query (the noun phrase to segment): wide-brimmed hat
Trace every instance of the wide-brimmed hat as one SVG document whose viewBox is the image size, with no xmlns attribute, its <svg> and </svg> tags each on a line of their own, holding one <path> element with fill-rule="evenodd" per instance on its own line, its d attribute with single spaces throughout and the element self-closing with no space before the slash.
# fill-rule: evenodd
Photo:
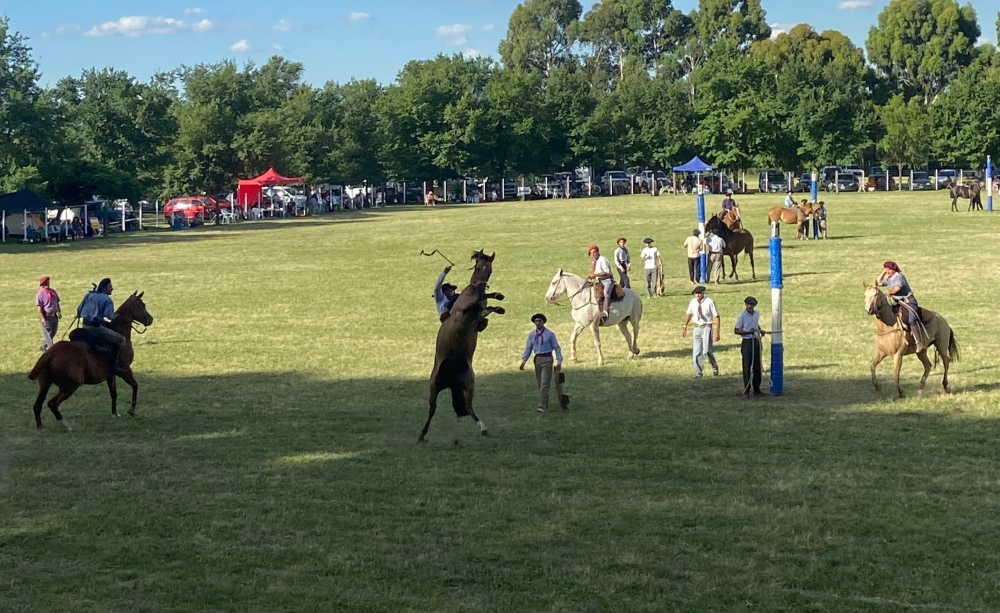
<svg viewBox="0 0 1000 613">
<path fill-rule="evenodd" d="M 616 241 L 616 243 L 627 242 L 627 238 L 623 237 L 619 237 Z"/>
<path fill-rule="evenodd" d="M 706 289 L 706 287 L 702 285 L 698 285 L 692 290 L 692 294 L 701 294 L 705 293 Z"/>
<path fill-rule="evenodd" d="M 50 277 L 48 276 L 42 276 L 39 282 L 40 287 L 41 286 L 48 286 L 50 282 Z"/>
<path fill-rule="evenodd" d="M 752 296 L 747 296 L 744 301 L 745 304 L 748 304 L 752 306 L 757 306 L 758 302 L 756 298 Z"/>
<path fill-rule="evenodd" d="M 649 244 L 654 242 L 654 240 L 652 238 L 648 237 L 643 240 L 643 241 L 645 244 Z"/>
<path fill-rule="evenodd" d="M 542 313 L 537 313 L 533 315 L 532 314 L 530 322 L 534 323 L 537 319 L 541 319 L 543 323 L 547 323 L 547 319 L 545 315 Z"/>
</svg>

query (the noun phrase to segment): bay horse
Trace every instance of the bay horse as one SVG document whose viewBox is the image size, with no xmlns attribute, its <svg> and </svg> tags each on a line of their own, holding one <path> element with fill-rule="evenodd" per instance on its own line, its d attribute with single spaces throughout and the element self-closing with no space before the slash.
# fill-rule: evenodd
<svg viewBox="0 0 1000 613">
<path fill-rule="evenodd" d="M 458 417 L 470 416 L 479 425 L 482 434 L 487 435 L 486 426 L 474 412 L 473 403 L 475 378 L 472 363 L 478 340 L 478 333 L 484 330 L 488 324 L 487 317 L 490 313 L 505 314 L 503 307 L 487 306 L 487 299 L 504 300 L 503 294 L 486 292 L 487 282 L 491 276 L 495 253 L 488 256 L 481 250 L 472 254 L 475 264 L 469 285 L 464 288 L 439 328 L 436 343 L 435 363 L 430 378 L 429 408 L 428 417 L 418 439 L 418 443 L 423 443 L 436 410 L 438 394 L 446 388 L 451 390 L 453 408 Z"/>
<path fill-rule="evenodd" d="M 949 194 L 952 199 L 952 205 L 951 209 L 954 213 L 958 211 L 957 204 L 957 199 L 961 197 L 970 201 L 968 211 L 977 210 L 983 210 L 981 198 L 981 186 L 978 179 L 974 180 L 970 186 L 962 185 L 955 185 L 949 178 L 948 182 L 949 186 Z"/>
<path fill-rule="evenodd" d="M 59 392 L 49 400 L 48 406 L 58 422 L 71 431 L 70 425 L 64 419 L 58 407 L 82 385 L 91 385 L 106 382 L 110 393 L 112 415 L 117 417 L 117 387 L 116 376 L 111 374 L 110 354 L 89 351 L 87 344 L 74 339 L 75 334 L 70 333 L 70 341 L 57 342 L 40 357 L 28 375 L 28 380 L 38 381 L 39 391 L 33 409 L 37 429 L 42 427 L 41 415 L 43 403 L 52 384 L 59 388 Z M 144 292 L 132 294 L 116 311 L 108 327 L 125 337 L 126 341 L 119 354 L 118 375 L 132 388 L 131 405 L 127 414 L 135 416 L 138 386 L 131 367 L 134 357 L 134 352 L 131 340 L 133 322 L 138 322 L 146 326 L 152 325 L 153 319 L 142 299 Z"/>
<path fill-rule="evenodd" d="M 732 269 L 729 275 L 739 281 L 737 270 L 738 255 L 745 252 L 749 257 L 752 270 L 752 278 L 755 279 L 755 268 L 753 252 L 754 239 L 751 233 L 745 229 L 732 230 L 724 223 L 720 219 L 717 215 L 713 215 L 705 225 L 706 232 L 711 232 L 719 236 L 725 243 L 723 250 L 723 255 L 729 255 Z"/>
<path fill-rule="evenodd" d="M 631 289 L 623 288 L 624 296 L 621 300 L 609 302 L 607 321 L 601 323 L 601 314 L 596 300 L 593 295 L 593 283 L 560 268 L 551 281 L 545 296 L 546 303 L 555 304 L 564 293 L 569 296 L 575 326 L 570 338 L 570 361 L 576 363 L 576 340 L 583 330 L 589 328 L 593 334 L 598 356 L 598 365 L 603 365 L 604 361 L 600 338 L 600 328 L 617 325 L 625 338 L 628 348 L 627 360 L 639 354 L 638 339 L 643 306 L 639 295 Z M 630 322 L 632 327 L 632 334 L 627 330 Z"/>
<path fill-rule="evenodd" d="M 960 353 L 953 330 L 943 317 L 926 309 L 920 309 L 920 315 L 928 337 L 927 347 L 918 354 L 915 350 L 916 346 L 912 333 L 904 330 L 892 308 L 891 302 L 877 286 L 863 283 L 865 308 L 867 313 L 874 316 L 876 325 L 874 354 L 870 366 L 872 382 L 877 391 L 881 391 L 881 387 L 876 377 L 876 368 L 883 359 L 889 356 L 893 357 L 894 379 L 899 398 L 904 398 L 904 393 L 899 384 L 903 356 L 915 353 L 924 367 L 923 373 L 919 382 L 919 395 L 923 395 L 926 380 L 932 367 L 927 355 L 927 349 L 933 346 L 935 350 L 935 367 L 940 356 L 944 371 L 942 383 L 945 393 L 949 393 L 948 371 L 951 361 L 959 361 Z"/>
<path fill-rule="evenodd" d="M 797 237 L 802 240 L 804 226 L 807 220 L 808 216 L 812 214 L 816 205 L 803 199 L 802 203 L 790 207 L 778 206 L 770 208 L 768 212 L 769 224 L 769 229 L 772 222 L 779 222 L 797 225 Z"/>
</svg>

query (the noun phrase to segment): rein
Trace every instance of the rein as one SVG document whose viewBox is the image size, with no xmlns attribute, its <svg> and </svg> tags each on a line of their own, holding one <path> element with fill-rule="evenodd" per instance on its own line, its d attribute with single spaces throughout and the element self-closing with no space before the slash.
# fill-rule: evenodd
<svg viewBox="0 0 1000 613">
<path fill-rule="evenodd" d="M 588 281 L 584 281 L 579 290 L 570 295 L 568 293 L 568 299 L 571 304 L 571 309 L 575 311 L 584 307 L 572 307 L 572 299 L 581 293 L 589 287 L 593 287 L 592 283 Z M 558 301 L 554 301 L 552 304 L 558 307 L 562 306 Z M 589 306 L 597 303 L 589 301 L 583 306 Z"/>
</svg>

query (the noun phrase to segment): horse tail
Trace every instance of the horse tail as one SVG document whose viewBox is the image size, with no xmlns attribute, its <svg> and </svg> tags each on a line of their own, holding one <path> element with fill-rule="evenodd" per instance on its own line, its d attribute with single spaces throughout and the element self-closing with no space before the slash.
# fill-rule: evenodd
<svg viewBox="0 0 1000 613">
<path fill-rule="evenodd" d="M 47 351 L 42 354 L 28 375 L 28 379 L 31 381 L 37 380 L 44 370 L 46 370 L 51 359 L 51 351 Z"/>
<path fill-rule="evenodd" d="M 954 331 L 951 329 L 949 329 L 950 336 L 948 350 L 948 356 L 950 360 L 956 361 L 960 361 L 960 350 L 955 337 Z"/>
<path fill-rule="evenodd" d="M 469 415 L 467 406 L 466 395 L 467 392 L 463 383 L 457 383 L 451 386 L 452 405 L 457 417 L 464 417 Z"/>
</svg>

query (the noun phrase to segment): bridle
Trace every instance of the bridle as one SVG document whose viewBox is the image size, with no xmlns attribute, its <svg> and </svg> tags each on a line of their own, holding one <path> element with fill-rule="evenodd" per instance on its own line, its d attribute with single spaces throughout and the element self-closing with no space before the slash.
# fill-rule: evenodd
<svg viewBox="0 0 1000 613">
<path fill-rule="evenodd" d="M 572 294 L 568 294 L 568 299 L 570 302 L 571 309 L 575 311 L 591 305 L 598 304 L 592 301 L 592 297 L 587 303 L 578 307 L 572 306 L 572 299 L 576 296 L 582 293 L 585 289 L 593 287 L 593 283 L 585 279 L 580 288 Z M 563 306 L 556 300 L 551 303 L 558 307 Z M 561 272 L 558 279 L 563 280 L 563 274 Z"/>
</svg>

